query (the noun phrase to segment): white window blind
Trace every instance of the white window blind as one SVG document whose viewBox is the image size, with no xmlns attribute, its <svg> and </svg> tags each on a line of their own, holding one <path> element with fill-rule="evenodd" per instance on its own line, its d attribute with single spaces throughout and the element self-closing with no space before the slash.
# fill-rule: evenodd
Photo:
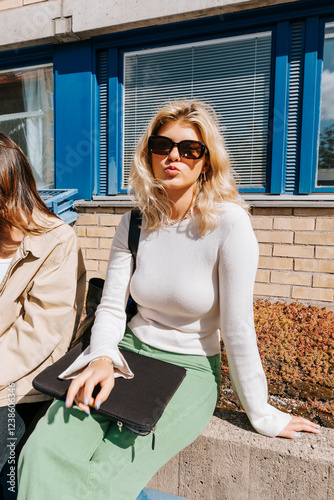
<svg viewBox="0 0 334 500">
<path fill-rule="evenodd" d="M 265 187 L 268 131 L 271 54 L 271 32 L 266 32 L 206 42 L 202 42 L 172 47 L 125 53 L 124 70 L 124 95 L 123 188 L 126 188 L 130 168 L 137 141 L 154 113 L 165 103 L 175 99 L 194 98 L 211 103 L 218 115 L 227 146 L 231 156 L 233 166 L 238 175 L 240 186 Z"/>
</svg>

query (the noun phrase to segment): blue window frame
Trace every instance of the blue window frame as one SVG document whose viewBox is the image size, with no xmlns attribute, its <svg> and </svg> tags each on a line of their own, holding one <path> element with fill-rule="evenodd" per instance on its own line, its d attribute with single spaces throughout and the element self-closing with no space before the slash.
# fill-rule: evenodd
<svg viewBox="0 0 334 500">
<path fill-rule="evenodd" d="M 304 15 L 300 11 L 278 16 L 281 20 L 274 22 L 275 14 L 270 18 L 252 23 L 252 14 L 246 27 L 245 20 L 237 22 L 238 15 L 226 16 L 224 27 L 217 28 L 221 18 L 211 18 L 211 23 L 206 20 L 197 22 L 191 33 L 197 32 L 196 39 L 190 36 L 189 23 L 179 23 L 170 27 L 159 27 L 159 43 L 157 43 L 156 31 L 148 28 L 128 34 L 126 40 L 122 36 L 103 38 L 95 43 L 98 56 L 103 63 L 97 85 L 98 105 L 101 116 L 97 118 L 102 134 L 97 156 L 100 166 L 95 195 L 110 195 L 126 192 L 122 183 L 123 174 L 124 102 L 124 62 L 130 52 L 141 54 L 141 50 L 147 54 L 159 45 L 162 49 L 176 47 L 192 43 L 222 39 L 267 31 L 272 33 L 272 61 L 269 104 L 270 108 L 268 123 L 269 130 L 267 148 L 265 187 L 255 186 L 241 186 L 240 191 L 276 194 L 303 194 L 334 191 L 334 187 L 328 186 L 316 187 L 316 174 L 317 170 L 321 79 L 324 36 L 324 27 L 328 19 Z M 230 25 L 227 18 L 231 19 Z"/>
<path fill-rule="evenodd" d="M 332 18 L 317 16 L 312 16 L 292 22 L 286 21 L 278 24 L 278 42 L 281 46 L 276 58 L 275 104 L 274 111 L 278 117 L 276 124 L 277 133 L 273 140 L 273 156 L 271 194 L 302 194 L 334 192 L 334 182 L 325 186 L 317 186 L 317 173 L 319 154 L 319 148 L 321 88 L 325 34 L 325 26 Z"/>
<path fill-rule="evenodd" d="M 52 131 L 54 139 L 54 178 L 53 187 L 57 189 L 79 189 L 76 198 L 91 199 L 93 191 L 93 153 L 95 146 L 94 142 L 92 108 L 92 92 L 94 77 L 91 42 L 83 42 L 67 45 L 45 46 L 0 53 L 0 71 L 22 68 L 25 69 L 33 67 L 53 64 L 53 112 L 54 126 Z"/>
<path fill-rule="evenodd" d="M 124 146 L 123 142 L 126 131 L 124 125 L 124 118 L 132 114 L 125 111 L 124 85 L 126 78 L 124 74 L 124 61 L 128 56 L 137 51 L 138 47 L 131 44 L 127 47 L 122 46 L 110 47 L 97 44 L 97 100 L 96 109 L 100 111 L 97 115 L 97 126 L 101 138 L 96 155 L 97 170 L 98 174 L 96 179 L 97 195 L 105 196 L 126 192 L 126 186 L 124 182 L 129 164 L 129 158 L 124 158 Z M 264 60 L 267 81 L 264 87 L 258 83 L 260 90 L 256 93 L 259 100 L 261 89 L 265 88 L 266 96 L 267 115 L 264 115 L 264 133 L 269 136 L 270 110 L 272 103 L 270 83 L 273 68 L 271 62 L 272 31 L 270 27 L 264 33 L 257 30 L 236 33 L 235 37 L 221 37 L 211 38 L 207 45 L 215 47 L 224 44 L 225 40 L 231 44 L 236 39 L 244 44 L 247 39 L 260 40 L 257 44 L 263 52 L 264 44 L 269 50 L 269 57 L 265 55 Z M 202 50 L 206 48 L 206 36 L 198 37 L 193 42 L 189 42 L 189 35 L 183 44 L 167 41 L 160 42 L 158 52 L 164 56 L 167 52 L 174 50 L 173 54 L 185 50 L 191 51 L 199 45 Z M 268 183 L 268 170 L 265 165 L 270 161 L 271 147 L 270 141 L 266 141 L 266 148 L 257 155 L 265 162 L 263 174 L 259 169 L 253 175 L 257 180 L 257 186 L 248 185 L 242 190 L 264 192 Z M 146 42 L 143 52 L 146 56 L 151 50 L 157 56 L 156 41 L 150 44 Z M 193 97 L 201 98 L 200 93 Z M 263 115 L 258 118 L 263 122 Z M 257 113 L 255 106 L 253 114 Z M 126 170 L 125 175 L 123 170 L 125 165 Z M 247 175 L 243 167 L 243 174 Z M 259 147 L 257 143 L 253 141 L 255 145 Z M 161 102 L 157 101 L 154 106 Z M 182 64 L 182 55 L 180 59 Z"/>
<path fill-rule="evenodd" d="M 320 119 L 318 122 L 318 144 L 315 169 L 316 171 L 316 191 L 334 191 L 334 105 L 333 101 L 334 89 L 334 24 L 333 19 L 329 21 L 328 19 L 321 23 L 319 32 L 322 40 L 324 39 L 324 47 L 321 53 L 322 47 L 320 45 L 320 51 L 321 55 L 319 58 L 322 63 L 318 70 L 321 77 L 321 86 L 317 87 L 320 110 L 319 109 Z"/>
</svg>

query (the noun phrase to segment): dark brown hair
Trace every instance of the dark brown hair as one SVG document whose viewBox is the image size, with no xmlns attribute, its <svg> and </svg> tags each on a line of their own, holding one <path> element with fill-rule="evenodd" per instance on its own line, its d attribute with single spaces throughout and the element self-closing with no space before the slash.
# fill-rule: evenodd
<svg viewBox="0 0 334 500">
<path fill-rule="evenodd" d="M 25 155 L 21 149 L 9 136 L 0 131 L 0 237 L 8 232 L 12 226 L 17 228 L 24 232 L 31 231 L 39 231 L 43 230 L 42 226 L 32 217 L 33 213 L 43 215 L 41 214 L 57 217 L 51 213 L 42 200 L 38 193 L 33 173 L 29 163 Z"/>
</svg>

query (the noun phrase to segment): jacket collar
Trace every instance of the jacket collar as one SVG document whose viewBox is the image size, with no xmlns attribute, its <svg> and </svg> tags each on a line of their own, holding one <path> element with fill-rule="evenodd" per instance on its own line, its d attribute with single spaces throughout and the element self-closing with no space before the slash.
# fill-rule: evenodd
<svg viewBox="0 0 334 500">
<path fill-rule="evenodd" d="M 46 238 L 47 233 L 54 228 L 64 224 L 63 220 L 57 219 L 52 219 L 44 232 L 34 233 L 30 232 L 25 235 L 20 246 L 18 250 L 18 257 L 25 257 L 30 252 L 34 257 L 39 258 L 42 256 Z"/>
<path fill-rule="evenodd" d="M 30 253 L 35 257 L 39 259 L 42 255 L 45 242 L 46 234 L 45 232 L 37 234 L 28 233 L 25 235 L 19 248 L 22 257 L 28 255 L 26 254 Z"/>
</svg>

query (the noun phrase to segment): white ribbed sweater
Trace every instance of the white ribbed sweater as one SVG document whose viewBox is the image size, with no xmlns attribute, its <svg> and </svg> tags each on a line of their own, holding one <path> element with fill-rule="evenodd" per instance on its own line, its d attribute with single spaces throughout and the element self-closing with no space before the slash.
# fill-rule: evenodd
<svg viewBox="0 0 334 500">
<path fill-rule="evenodd" d="M 67 377 L 85 366 L 95 357 L 101 355 L 110 356 L 125 376 L 133 376 L 117 347 L 124 334 L 126 318 L 125 311 L 129 291 L 138 305 L 138 313 L 129 324 L 130 329 L 143 342 L 160 349 L 179 353 L 211 356 L 220 352 L 220 329 L 227 353 L 230 375 L 234 389 L 254 428 L 259 432 L 269 436 L 276 436 L 290 421 L 290 415 L 279 411 L 267 403 L 267 385 L 257 347 L 253 316 L 253 289 L 258 260 L 258 245 L 247 213 L 236 204 L 226 203 L 217 229 L 200 238 L 195 220 L 187 219 L 172 226 L 165 226 L 155 232 L 141 231 L 136 270 L 132 277 L 132 258 L 128 246 L 128 235 L 130 212 L 123 216 L 114 236 L 103 295 L 92 331 L 91 346 L 60 376 Z"/>
</svg>

